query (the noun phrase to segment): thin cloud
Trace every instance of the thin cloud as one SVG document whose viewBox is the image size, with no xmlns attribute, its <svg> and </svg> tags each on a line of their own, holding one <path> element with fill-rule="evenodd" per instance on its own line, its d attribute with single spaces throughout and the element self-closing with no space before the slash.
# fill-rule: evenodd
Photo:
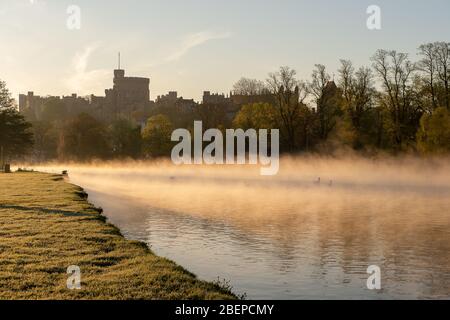
<svg viewBox="0 0 450 320">
<path fill-rule="evenodd" d="M 87 93 L 93 93 L 100 90 L 101 91 L 102 84 L 107 77 L 110 73 L 110 71 L 102 69 L 88 70 L 88 66 L 91 55 L 96 51 L 98 45 L 91 45 L 86 47 L 81 51 L 76 53 L 73 59 L 72 64 L 72 73 L 68 78 L 66 82 L 67 86 L 72 92 Z"/>
<path fill-rule="evenodd" d="M 208 31 L 204 31 L 196 33 L 187 35 L 182 42 L 181 46 L 174 52 L 168 56 L 164 61 L 169 62 L 177 61 L 185 55 L 192 49 L 201 45 L 209 41 L 221 39 L 225 39 L 231 37 L 231 33 L 229 32 L 220 33 L 216 33 Z"/>
</svg>

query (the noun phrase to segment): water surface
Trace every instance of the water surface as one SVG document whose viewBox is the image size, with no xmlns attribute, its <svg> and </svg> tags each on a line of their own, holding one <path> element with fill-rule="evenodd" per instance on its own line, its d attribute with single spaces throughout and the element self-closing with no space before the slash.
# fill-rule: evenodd
<svg viewBox="0 0 450 320">
<path fill-rule="evenodd" d="M 71 181 L 84 187 L 88 192 L 93 203 L 104 208 L 109 220 L 118 226 L 127 238 L 146 242 L 156 254 L 169 258 L 206 280 L 228 279 L 238 294 L 246 293 L 249 299 L 405 299 L 450 298 L 450 180 L 448 166 L 439 162 L 433 169 L 428 165 L 413 162 L 380 164 L 366 161 L 286 160 L 278 177 L 260 177 L 257 170 L 246 167 L 202 168 L 175 168 L 166 164 L 154 165 L 95 167 L 69 167 Z M 367 290 L 367 267 L 378 264 L 382 271 L 382 291 Z"/>
</svg>

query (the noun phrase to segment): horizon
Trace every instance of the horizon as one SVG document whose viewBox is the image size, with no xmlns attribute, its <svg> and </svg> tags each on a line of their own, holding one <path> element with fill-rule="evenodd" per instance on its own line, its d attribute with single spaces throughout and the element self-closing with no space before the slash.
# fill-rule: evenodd
<svg viewBox="0 0 450 320">
<path fill-rule="evenodd" d="M 180 96 L 200 102 L 203 91 L 215 93 L 228 93 L 236 81 L 243 77 L 265 80 L 268 73 L 275 71 L 281 66 L 287 65 L 297 70 L 299 79 L 308 79 L 315 64 L 324 64 L 331 75 L 337 73 L 339 59 L 350 59 L 357 65 L 371 65 L 370 58 L 377 49 L 392 49 L 409 54 L 412 60 L 416 60 L 416 49 L 422 43 L 449 40 L 445 33 L 450 27 L 450 22 L 444 15 L 450 8 L 448 1 L 434 0 L 431 4 L 413 3 L 403 0 L 392 3 L 385 0 L 376 2 L 381 9 L 382 30 L 369 30 L 366 25 L 367 7 L 373 3 L 369 1 L 348 0 L 338 3 L 326 3 L 322 1 L 312 4 L 305 1 L 287 1 L 281 6 L 273 0 L 262 3 L 249 1 L 244 4 L 233 1 L 226 4 L 196 1 L 167 4 L 161 1 L 146 3 L 135 1 L 128 3 L 98 1 L 94 3 L 83 0 L 73 2 L 65 1 L 22 0 L 18 1 L 4 0 L 0 5 L 0 34 L 5 39 L 0 48 L 5 53 L 0 65 L 1 79 L 5 80 L 16 101 L 19 94 L 32 91 L 41 96 L 66 96 L 76 92 L 79 96 L 104 95 L 104 90 L 111 87 L 113 71 L 117 65 L 117 51 L 122 53 L 122 67 L 128 75 L 150 78 L 150 100 L 176 90 Z M 79 6 L 81 22 L 80 30 L 69 30 L 65 22 L 71 15 L 66 9 L 73 4 Z"/>
</svg>

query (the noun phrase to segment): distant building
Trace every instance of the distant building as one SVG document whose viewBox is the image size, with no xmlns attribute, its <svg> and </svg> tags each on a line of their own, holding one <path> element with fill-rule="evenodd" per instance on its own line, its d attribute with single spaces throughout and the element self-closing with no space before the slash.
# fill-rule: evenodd
<svg viewBox="0 0 450 320">
<path fill-rule="evenodd" d="M 125 77 L 125 70 L 119 68 L 114 70 L 113 89 L 105 89 L 105 97 L 92 95 L 85 97 L 80 97 L 75 94 L 68 96 L 59 97 L 52 96 L 42 97 L 36 95 L 31 91 L 26 94 L 19 94 L 19 111 L 33 120 L 42 120 L 42 113 L 45 106 L 49 101 L 54 100 L 60 101 L 67 114 L 72 116 L 85 112 L 104 120 L 110 120 L 120 116 L 127 117 L 139 121 L 146 116 L 151 106 L 149 84 L 150 86 L 150 79 L 137 77 Z"/>
<path fill-rule="evenodd" d="M 182 108 L 191 109 L 197 105 L 197 103 L 192 99 L 185 99 L 182 97 L 178 97 L 178 95 L 177 91 L 169 91 L 169 93 L 165 95 L 158 96 L 156 100 L 155 101 L 155 106 L 164 108 L 165 107 L 177 107 Z"/>
<path fill-rule="evenodd" d="M 233 92 L 230 92 L 229 96 L 227 95 L 215 93 L 213 94 L 209 91 L 204 91 L 203 96 L 203 100 L 202 100 L 204 104 L 231 104 L 235 106 L 240 107 L 246 104 L 259 103 L 269 103 L 273 104 L 275 101 L 274 95 L 269 93 L 265 94 L 245 95 L 241 95 L 233 94 Z"/>
<path fill-rule="evenodd" d="M 224 107 L 226 110 L 227 116 L 231 121 L 239 111 L 243 105 L 257 103 L 266 103 L 275 104 L 275 96 L 272 94 L 245 95 L 236 95 L 230 92 L 229 96 L 224 94 L 213 93 L 212 95 L 210 91 L 204 91 L 203 96 L 202 103 L 205 104 L 219 105 Z"/>
<path fill-rule="evenodd" d="M 85 97 L 81 97 L 76 94 L 61 97 L 49 96 L 43 97 L 36 95 L 31 91 L 26 94 L 19 94 L 19 111 L 31 120 L 41 120 L 46 105 L 56 102 L 64 111 L 67 116 L 73 116 L 85 112 L 101 120 L 109 121 L 121 117 L 132 119 L 140 123 L 145 122 L 154 108 L 175 108 L 181 118 L 185 112 L 192 111 L 198 104 L 192 99 L 186 99 L 179 97 L 177 91 L 171 91 L 165 95 L 158 96 L 155 102 L 150 101 L 150 79 L 141 77 L 127 77 L 124 70 L 120 68 L 120 56 L 119 58 L 119 67 L 114 70 L 113 87 L 105 90 L 105 96 L 98 96 L 92 95 Z M 271 94 L 247 95 L 237 95 L 232 92 L 228 95 L 203 91 L 202 104 L 221 106 L 225 109 L 229 119 L 233 118 L 243 105 L 254 103 L 275 103 L 275 97 Z"/>
<path fill-rule="evenodd" d="M 247 104 L 260 103 L 265 103 L 274 104 L 275 102 L 275 96 L 272 94 L 267 94 L 245 95 L 238 95 L 231 93 L 230 94 L 230 99 L 232 103 L 233 104 L 240 107 Z"/>
<path fill-rule="evenodd" d="M 149 87 L 150 83 L 150 79 L 146 78 L 132 77 L 125 77 L 125 70 L 119 69 L 114 70 L 113 88 L 105 90 L 105 102 L 106 110 L 111 112 L 111 114 L 127 114 L 138 111 L 143 111 L 148 105 L 150 101 L 150 91 Z"/>
<path fill-rule="evenodd" d="M 37 119 L 39 114 L 42 112 L 42 108 L 46 100 L 46 99 L 39 96 L 35 96 L 33 91 L 29 91 L 26 95 L 24 94 L 20 94 L 19 97 L 19 111 L 24 114 L 27 113 L 28 115 Z"/>
<path fill-rule="evenodd" d="M 167 104 L 176 103 L 178 99 L 178 95 L 177 91 L 169 91 L 169 93 L 165 95 L 161 95 L 156 98 L 155 103 L 160 104 Z"/>
<path fill-rule="evenodd" d="M 202 100 L 203 104 L 214 104 L 218 105 L 225 104 L 223 105 L 228 104 L 230 103 L 230 99 L 223 94 L 219 94 L 217 93 L 211 94 L 211 92 L 209 91 L 204 91 L 203 94 L 203 98 Z"/>
</svg>

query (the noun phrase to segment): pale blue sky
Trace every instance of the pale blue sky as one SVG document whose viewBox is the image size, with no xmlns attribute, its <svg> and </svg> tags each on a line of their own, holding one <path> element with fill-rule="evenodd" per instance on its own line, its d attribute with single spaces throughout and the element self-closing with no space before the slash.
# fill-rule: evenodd
<svg viewBox="0 0 450 320">
<path fill-rule="evenodd" d="M 313 1 L 231 0 L 224 1 L 176 0 L 167 1 L 139 0 L 0 0 L 0 79 L 5 80 L 15 96 L 20 92 L 32 90 L 41 95 L 49 94 L 92 93 L 103 95 L 103 90 L 112 86 L 112 71 L 117 65 L 117 51 L 122 51 L 122 65 L 129 75 L 151 77 L 151 99 L 170 90 L 176 90 L 186 98 L 200 99 L 203 90 L 227 93 L 241 76 L 265 79 L 267 74 L 282 65 L 289 65 L 297 70 L 300 78 L 307 79 L 315 63 L 325 64 L 331 74 L 335 72 L 340 58 L 352 59 L 356 64 L 370 64 L 369 58 L 378 48 L 393 49 L 410 53 L 412 58 L 416 58 L 416 48 L 422 43 L 432 41 L 450 41 L 450 0 L 411 1 L 403 0 L 317 0 Z M 369 5 L 379 5 L 382 11 L 382 31 L 371 31 L 366 28 L 366 10 Z M 71 31 L 66 28 L 67 7 L 72 4 L 81 7 L 81 31 Z"/>
</svg>

